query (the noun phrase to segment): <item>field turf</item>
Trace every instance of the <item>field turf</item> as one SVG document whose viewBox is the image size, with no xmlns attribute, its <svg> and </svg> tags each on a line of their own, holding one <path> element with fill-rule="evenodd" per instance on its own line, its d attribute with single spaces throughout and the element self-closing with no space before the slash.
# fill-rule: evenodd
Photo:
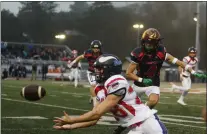
<svg viewBox="0 0 207 134">
<path fill-rule="evenodd" d="M 71 115 L 79 115 L 91 109 L 92 105 L 88 103 L 89 97 L 89 89 L 82 87 L 75 88 L 71 85 L 62 85 L 59 83 L 54 83 L 51 81 L 41 82 L 43 81 L 38 81 L 18 80 L 20 81 L 12 80 L 6 80 L 1 82 L 1 133 L 4 134 L 111 134 L 116 127 L 115 122 L 107 120 L 108 119 L 100 121 L 98 125 L 89 128 L 85 128 L 67 131 L 59 131 L 52 128 L 53 124 L 53 117 L 59 116 L 63 115 L 62 111 L 64 110 Z M 206 105 L 206 94 L 189 94 L 185 100 L 188 105 L 186 106 L 181 106 L 176 102 L 180 94 L 176 93 L 161 93 L 161 97 L 160 102 L 156 107 L 158 111 L 158 115 L 165 124 L 168 130 L 169 134 L 206 134 L 206 125 L 201 117 L 201 113 L 202 107 Z M 38 84 L 46 88 L 47 94 L 41 101 L 31 102 L 26 100 L 20 96 L 20 91 L 22 87 L 32 83 Z M 200 84 L 195 88 L 205 88 L 205 84 Z M 145 96 L 141 99 L 145 102 L 146 98 Z M 107 116 L 111 115 L 104 115 Z"/>
</svg>

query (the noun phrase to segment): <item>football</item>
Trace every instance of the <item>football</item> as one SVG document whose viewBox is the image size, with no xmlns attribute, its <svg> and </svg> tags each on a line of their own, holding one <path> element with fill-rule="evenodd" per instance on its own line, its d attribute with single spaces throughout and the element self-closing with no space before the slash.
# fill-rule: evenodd
<svg viewBox="0 0 207 134">
<path fill-rule="evenodd" d="M 46 90 L 42 87 L 38 85 L 29 85 L 27 86 L 22 88 L 21 93 L 20 91 L 21 96 L 27 100 L 31 101 L 35 101 L 39 100 L 45 96 L 46 94 Z"/>
</svg>

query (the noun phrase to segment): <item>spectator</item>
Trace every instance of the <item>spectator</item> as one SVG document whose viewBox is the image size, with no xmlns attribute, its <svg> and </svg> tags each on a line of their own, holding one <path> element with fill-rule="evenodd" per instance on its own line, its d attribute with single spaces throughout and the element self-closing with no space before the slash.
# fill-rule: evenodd
<svg viewBox="0 0 207 134">
<path fill-rule="evenodd" d="M 32 65 L 32 73 L 31 82 L 34 78 L 36 80 L 37 69 L 37 65 L 35 61 L 34 62 Z"/>
<path fill-rule="evenodd" d="M 2 73 L 2 79 L 4 79 L 8 78 L 8 72 L 5 68 L 4 71 Z"/>
<path fill-rule="evenodd" d="M 46 75 L 48 71 L 48 67 L 46 63 L 44 62 L 42 66 L 42 79 L 43 81 L 46 80 Z"/>
</svg>

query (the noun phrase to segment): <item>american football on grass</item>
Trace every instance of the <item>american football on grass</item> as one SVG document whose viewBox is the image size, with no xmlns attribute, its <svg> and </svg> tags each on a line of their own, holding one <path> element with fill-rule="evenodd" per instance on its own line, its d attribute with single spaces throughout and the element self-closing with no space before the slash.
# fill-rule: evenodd
<svg viewBox="0 0 207 134">
<path fill-rule="evenodd" d="M 42 86 L 38 85 L 31 84 L 33 85 L 29 85 L 27 86 L 22 88 L 21 93 L 20 91 L 21 96 L 27 100 L 31 101 L 35 101 L 39 100 L 45 96 L 46 95 L 46 91 Z"/>
</svg>

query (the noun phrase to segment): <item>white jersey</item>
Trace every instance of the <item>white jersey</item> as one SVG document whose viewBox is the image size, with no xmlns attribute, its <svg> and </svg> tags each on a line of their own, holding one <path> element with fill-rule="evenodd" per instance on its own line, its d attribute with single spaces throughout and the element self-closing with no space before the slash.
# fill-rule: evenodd
<svg viewBox="0 0 207 134">
<path fill-rule="evenodd" d="M 198 61 L 197 57 L 193 58 L 192 58 L 188 56 L 187 56 L 183 58 L 183 62 L 184 62 L 191 67 L 194 68 L 198 62 Z M 182 75 L 189 76 L 190 76 L 191 73 L 187 71 L 184 69 L 183 68 Z"/>
<path fill-rule="evenodd" d="M 119 75 L 115 75 L 111 77 L 103 84 L 105 85 L 97 85 L 95 89 L 95 92 L 97 96 L 97 100 L 100 102 L 104 101 L 104 100 L 107 96 L 108 95 L 113 94 L 118 95 L 122 95 L 124 96 L 122 100 L 113 108 L 112 107 L 111 111 L 116 119 L 122 126 L 126 126 L 127 127 L 136 123 L 139 123 L 145 120 L 158 111 L 149 109 L 149 107 L 142 103 L 140 99 L 136 94 L 136 93 L 131 87 L 128 82 L 123 76 Z"/>
</svg>

